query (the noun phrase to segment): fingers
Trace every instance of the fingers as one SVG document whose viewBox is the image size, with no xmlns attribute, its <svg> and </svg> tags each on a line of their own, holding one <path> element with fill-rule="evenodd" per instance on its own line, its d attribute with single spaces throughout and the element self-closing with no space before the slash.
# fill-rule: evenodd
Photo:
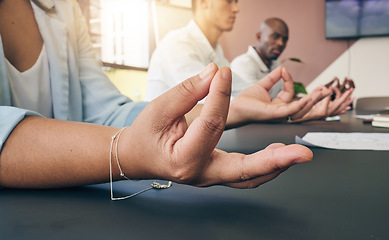
<svg viewBox="0 0 389 240">
<path fill-rule="evenodd" d="M 320 87 L 315 88 L 313 92 L 312 93 L 316 91 L 320 91 L 321 94 L 321 98 L 317 100 L 319 101 L 329 96 L 331 96 L 332 92 L 330 89 L 324 86 L 318 86 Z"/>
<path fill-rule="evenodd" d="M 251 188 L 256 187 L 274 178 L 291 166 L 298 163 L 303 163 L 309 161 L 313 158 L 313 152 L 304 146 L 295 144 L 286 146 L 282 144 L 273 144 L 265 149 L 251 155 L 220 153 L 208 168 L 206 174 L 209 178 L 209 183 L 217 184 L 221 183 L 228 186 L 239 188 Z M 218 175 L 219 179 L 213 179 Z"/>
<path fill-rule="evenodd" d="M 320 119 L 327 116 L 328 109 L 328 105 L 330 100 L 330 96 L 332 92 L 327 88 L 323 86 L 316 87 L 308 96 L 312 97 L 312 101 L 303 109 L 295 114 L 292 115 L 291 118 L 294 122 L 300 122 L 309 120 Z"/>
<path fill-rule="evenodd" d="M 209 93 L 202 110 L 201 115 L 205 117 L 217 116 L 221 117 L 225 119 L 228 112 L 231 94 L 232 78 L 231 70 L 227 67 L 223 67 L 217 72 L 215 77 L 211 85 Z"/>
<path fill-rule="evenodd" d="M 231 91 L 231 84 L 232 80 L 231 69 L 224 67 L 219 70 L 212 81 L 209 93 L 203 107 L 199 117 L 195 119 L 188 129 L 182 141 L 182 149 L 186 149 L 187 153 L 198 156 L 201 152 L 203 159 L 211 154 L 214 149 L 224 130 L 228 113 Z"/>
<path fill-rule="evenodd" d="M 211 81 L 216 73 L 218 69 L 217 65 L 214 63 L 210 63 L 201 73 L 195 76 L 184 81 L 151 102 L 151 104 L 155 105 L 155 109 L 164 109 L 158 113 L 160 119 L 175 119 L 179 118 L 183 116 L 188 112 L 196 105 L 198 101 L 204 98 L 208 93 Z M 177 104 L 172 104 L 172 102 L 179 103 Z"/>
<path fill-rule="evenodd" d="M 275 69 L 260 80 L 257 82 L 267 91 L 269 91 L 274 85 L 276 83 L 281 80 L 282 74 L 282 67 L 278 67 Z"/>
<path fill-rule="evenodd" d="M 340 96 L 337 97 L 337 98 L 330 102 L 328 112 L 330 116 L 333 116 L 338 115 L 346 109 L 353 101 L 354 99 L 350 97 L 354 89 L 350 89 L 348 90 Z"/>
<path fill-rule="evenodd" d="M 292 121 L 293 120 L 297 120 L 301 118 L 305 115 L 310 111 L 311 111 L 313 106 L 319 102 L 322 98 L 322 92 L 320 91 L 313 91 L 310 95 L 309 93 L 309 97 L 311 97 L 311 101 L 304 106 L 301 110 L 291 116 Z"/>
<path fill-rule="evenodd" d="M 330 89 L 333 93 L 335 97 L 334 99 L 338 99 L 342 94 L 339 88 L 337 87 L 330 87 Z"/>
<path fill-rule="evenodd" d="M 311 120 L 324 119 L 330 115 L 328 112 L 329 110 L 329 105 L 331 101 L 331 96 L 328 96 L 326 97 L 316 104 L 316 107 L 318 108 L 315 109 L 316 111 L 313 115 L 311 119 L 307 119 L 307 120 Z"/>
<path fill-rule="evenodd" d="M 284 66 L 282 69 L 281 76 L 283 80 L 283 90 L 278 94 L 277 98 L 279 98 L 285 102 L 290 102 L 294 96 L 295 93 L 293 81 L 291 76 Z"/>
<path fill-rule="evenodd" d="M 305 121 L 314 120 L 325 119 L 328 115 L 328 107 L 331 100 L 330 101 L 331 96 L 328 96 L 326 97 L 315 104 L 309 112 L 301 118 L 296 121 L 297 122 L 301 122 Z"/>
<path fill-rule="evenodd" d="M 333 89 L 337 93 L 337 97 L 332 101 L 331 100 L 330 90 L 326 88 L 323 88 L 322 91 L 324 98 L 317 99 L 318 100 L 307 114 L 301 116 L 299 112 L 291 116 L 294 122 L 299 122 L 311 120 L 325 119 L 325 118 L 330 116 L 334 116 L 346 113 L 346 111 L 350 109 L 349 105 L 354 101 L 354 98 L 351 98 L 351 96 L 353 89 L 347 90 L 344 94 L 340 94 L 339 90 Z"/>
<path fill-rule="evenodd" d="M 273 118 L 285 118 L 289 116 L 291 116 L 301 111 L 305 112 L 305 107 L 312 101 L 311 97 L 307 96 L 295 101 L 290 102 L 292 103 L 288 103 L 283 106 L 276 109 Z"/>
</svg>

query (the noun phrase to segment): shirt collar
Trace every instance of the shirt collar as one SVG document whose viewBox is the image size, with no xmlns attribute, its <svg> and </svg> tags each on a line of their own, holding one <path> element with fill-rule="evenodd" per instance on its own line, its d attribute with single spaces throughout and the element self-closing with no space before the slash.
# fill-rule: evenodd
<svg viewBox="0 0 389 240">
<path fill-rule="evenodd" d="M 248 53 L 257 63 L 261 72 L 265 73 L 269 73 L 277 66 L 281 64 L 277 62 L 279 61 L 277 60 L 273 60 L 272 59 L 270 68 L 268 68 L 266 64 L 263 61 L 256 50 L 253 46 L 249 46 L 248 49 Z"/>
<path fill-rule="evenodd" d="M 261 72 L 265 73 L 269 73 L 270 71 L 270 70 L 263 61 L 259 55 L 256 50 L 253 46 L 249 46 L 248 49 L 248 53 L 257 63 Z"/>
<path fill-rule="evenodd" d="M 192 19 L 187 26 L 190 33 L 194 36 L 195 36 L 197 42 L 201 44 L 201 46 L 203 46 L 202 50 L 206 52 L 203 54 L 212 60 L 216 58 L 218 56 L 224 56 L 223 51 L 221 45 L 217 43 L 215 48 L 213 48 L 204 34 L 201 30 L 197 23 Z"/>
<path fill-rule="evenodd" d="M 54 8 L 54 4 L 52 0 L 32 0 L 35 4 L 41 8 L 46 11 L 52 10 Z"/>
</svg>

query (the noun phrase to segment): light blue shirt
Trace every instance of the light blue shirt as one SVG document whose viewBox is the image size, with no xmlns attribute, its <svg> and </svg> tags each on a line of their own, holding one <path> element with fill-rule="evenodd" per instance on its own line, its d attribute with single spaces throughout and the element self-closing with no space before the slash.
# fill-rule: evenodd
<svg viewBox="0 0 389 240">
<path fill-rule="evenodd" d="M 96 60 L 85 21 L 78 4 L 75 0 L 46 0 L 46 2 L 52 2 L 54 6 L 54 12 L 47 12 L 39 8 L 33 3 L 34 14 L 43 38 L 47 52 L 50 71 L 51 92 L 53 101 L 53 114 L 55 119 L 85 122 L 118 127 L 130 125 L 147 103 L 135 103 L 120 93 L 107 77 L 101 69 L 100 63 Z M 42 116 L 38 113 L 11 106 L 11 93 L 8 79 L 8 75 L 2 42 L 0 37 L 0 150 L 14 127 L 26 116 Z"/>
</svg>

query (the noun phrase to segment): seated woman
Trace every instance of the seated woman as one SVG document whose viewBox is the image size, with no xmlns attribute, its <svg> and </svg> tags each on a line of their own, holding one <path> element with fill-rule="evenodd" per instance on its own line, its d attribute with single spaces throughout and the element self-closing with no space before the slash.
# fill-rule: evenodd
<svg viewBox="0 0 389 240">
<path fill-rule="evenodd" d="M 185 81 L 150 103 L 135 103 L 119 93 L 102 71 L 94 56 L 86 25 L 76 0 L 0 0 L 0 149 L 0 186 L 16 188 L 52 188 L 109 182 L 111 166 L 113 180 L 127 179 L 163 179 L 196 186 L 208 186 L 217 184 L 240 188 L 253 188 L 276 177 L 293 164 L 305 162 L 312 159 L 312 153 L 308 148 L 298 145 L 273 144 L 261 151 L 250 155 L 223 152 L 215 148 L 224 128 L 252 121 L 251 116 L 243 118 L 233 110 L 230 114 L 231 72 L 227 67 L 219 69 L 212 63 L 199 74 Z M 277 116 L 287 116 L 303 109 L 311 99 L 306 99 L 292 105 L 284 104 L 284 113 L 276 112 Z M 265 82 L 270 83 L 288 72 L 280 68 L 272 77 L 267 78 Z M 208 99 L 198 112 L 190 110 L 206 95 Z M 256 100 L 248 92 L 241 97 L 246 100 Z"/>
</svg>

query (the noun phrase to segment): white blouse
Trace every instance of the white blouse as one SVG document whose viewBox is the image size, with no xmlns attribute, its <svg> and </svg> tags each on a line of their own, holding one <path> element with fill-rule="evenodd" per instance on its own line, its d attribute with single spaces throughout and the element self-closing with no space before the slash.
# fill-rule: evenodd
<svg viewBox="0 0 389 240">
<path fill-rule="evenodd" d="M 21 72 L 17 69 L 7 60 L 6 60 L 8 72 L 8 77 L 10 84 L 12 106 L 30 110 L 37 112 L 46 117 L 53 117 L 53 112 L 50 80 L 49 65 L 45 45 L 43 45 L 41 52 L 35 64 L 29 69 L 23 72 Z"/>
</svg>

